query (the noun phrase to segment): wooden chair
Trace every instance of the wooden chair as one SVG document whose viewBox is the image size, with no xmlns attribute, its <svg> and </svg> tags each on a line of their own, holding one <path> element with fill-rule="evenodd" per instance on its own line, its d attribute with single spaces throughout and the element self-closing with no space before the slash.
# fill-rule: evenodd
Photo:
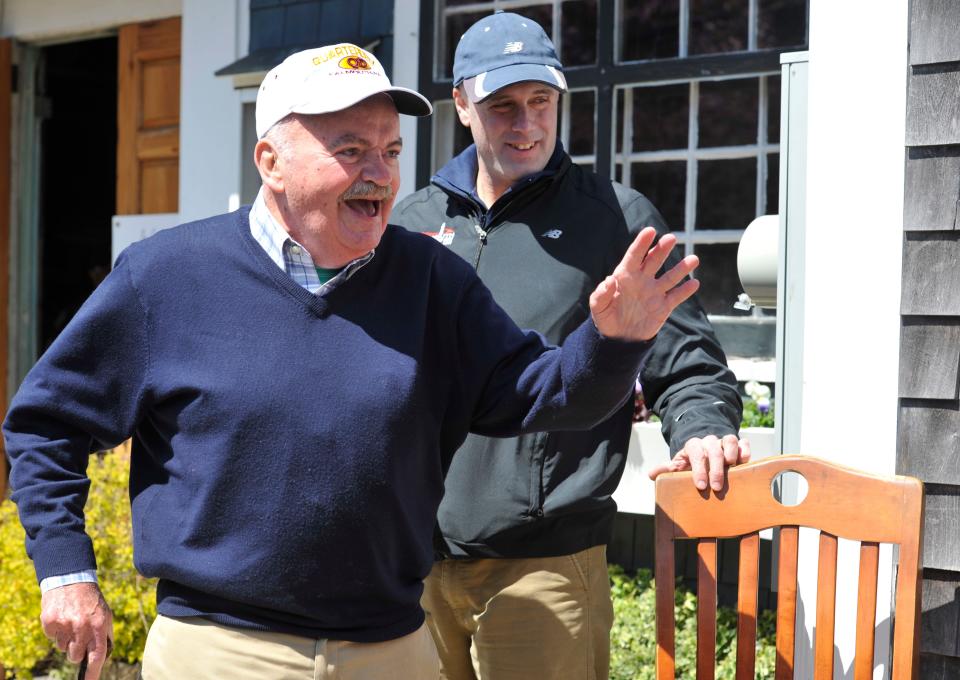
<svg viewBox="0 0 960 680">
<path fill-rule="evenodd" d="M 674 680 L 674 539 L 698 539 L 697 680 L 714 679 L 717 588 L 717 538 L 740 537 L 737 645 L 737 680 L 754 679 L 758 578 L 759 530 L 780 526 L 776 648 L 776 680 L 793 679 L 799 526 L 820 529 L 815 642 L 815 680 L 832 680 L 838 537 L 861 541 L 854 679 L 872 680 L 879 542 L 899 544 L 899 563 L 895 605 L 892 680 L 905 680 L 917 678 L 923 502 L 923 485 L 911 477 L 878 477 L 816 459 L 802 456 L 780 456 L 729 469 L 727 485 L 720 493 L 696 490 L 689 472 L 664 474 L 656 479 L 656 560 L 657 680 Z M 771 483 L 779 473 L 793 470 L 803 475 L 809 487 L 806 498 L 795 507 L 784 506 L 773 497 Z"/>
</svg>

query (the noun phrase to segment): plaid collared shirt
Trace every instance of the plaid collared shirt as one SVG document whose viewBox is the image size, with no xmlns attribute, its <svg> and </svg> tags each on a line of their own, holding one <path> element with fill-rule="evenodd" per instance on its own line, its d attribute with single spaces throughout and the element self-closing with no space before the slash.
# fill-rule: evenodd
<svg viewBox="0 0 960 680">
<path fill-rule="evenodd" d="M 39 585 L 42 594 L 52 589 L 81 582 L 97 583 L 96 570 L 85 570 L 78 572 L 44 578 Z"/>
<path fill-rule="evenodd" d="M 313 294 L 318 294 L 326 287 L 343 279 L 347 279 L 375 256 L 373 251 L 347 264 L 342 271 L 325 283 L 321 284 L 313 260 L 307 249 L 292 238 L 276 220 L 266 207 L 261 190 L 251 208 L 249 220 L 252 235 L 274 262 L 291 276 L 293 280 Z"/>
</svg>

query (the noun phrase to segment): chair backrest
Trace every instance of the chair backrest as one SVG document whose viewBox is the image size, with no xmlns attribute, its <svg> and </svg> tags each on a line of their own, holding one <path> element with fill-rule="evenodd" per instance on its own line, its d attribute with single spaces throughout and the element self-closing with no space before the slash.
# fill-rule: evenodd
<svg viewBox="0 0 960 680">
<path fill-rule="evenodd" d="M 740 554 L 737 616 L 737 680 L 754 679 L 760 529 L 780 526 L 776 648 L 776 680 L 793 679 L 799 526 L 820 529 L 815 641 L 815 680 L 833 680 L 834 632 L 838 537 L 861 541 L 854 679 L 873 678 L 874 623 L 876 612 L 879 543 L 899 545 L 899 563 L 896 593 L 892 680 L 912 680 L 917 677 L 922 529 L 924 496 L 921 481 L 908 477 L 878 477 L 813 458 L 801 456 L 779 456 L 729 469 L 726 487 L 718 493 L 696 490 L 689 472 L 664 474 L 656 479 L 656 562 L 657 680 L 674 680 L 674 539 L 698 539 L 697 680 L 714 679 L 717 593 L 717 539 L 740 537 Z M 785 470 L 799 472 L 808 482 L 807 496 L 796 506 L 784 506 L 772 496 L 772 481 Z"/>
</svg>

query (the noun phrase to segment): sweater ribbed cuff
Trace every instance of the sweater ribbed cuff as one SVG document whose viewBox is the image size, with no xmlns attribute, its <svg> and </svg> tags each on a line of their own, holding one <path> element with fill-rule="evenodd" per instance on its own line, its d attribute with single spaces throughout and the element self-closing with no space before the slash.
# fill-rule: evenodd
<svg viewBox="0 0 960 680">
<path fill-rule="evenodd" d="M 647 353 L 652 346 L 655 338 L 644 341 L 633 341 L 607 337 L 601 334 L 590 316 L 575 333 L 583 333 L 582 339 L 595 349 L 595 365 L 605 370 L 629 370 L 636 377 Z"/>
<path fill-rule="evenodd" d="M 90 570 L 96 570 L 97 566 L 91 539 L 86 534 L 70 533 L 62 533 L 55 535 L 40 536 L 34 544 L 34 550 L 31 556 L 34 562 L 38 583 L 49 577 L 57 576 Z"/>
</svg>

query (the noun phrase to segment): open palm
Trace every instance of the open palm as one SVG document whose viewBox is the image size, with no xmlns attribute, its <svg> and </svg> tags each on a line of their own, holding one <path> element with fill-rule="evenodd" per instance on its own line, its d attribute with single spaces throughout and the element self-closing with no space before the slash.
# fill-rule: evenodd
<svg viewBox="0 0 960 680">
<path fill-rule="evenodd" d="M 604 337 L 638 341 L 648 340 L 654 337 L 674 309 L 697 291 L 699 281 L 685 278 L 700 264 L 696 255 L 687 256 L 660 277 L 656 275 L 675 246 L 678 239 L 672 234 L 663 235 L 655 245 L 656 233 L 654 227 L 646 227 L 638 235 L 614 271 L 599 284 L 590 297 L 590 309 L 596 327 Z"/>
</svg>

